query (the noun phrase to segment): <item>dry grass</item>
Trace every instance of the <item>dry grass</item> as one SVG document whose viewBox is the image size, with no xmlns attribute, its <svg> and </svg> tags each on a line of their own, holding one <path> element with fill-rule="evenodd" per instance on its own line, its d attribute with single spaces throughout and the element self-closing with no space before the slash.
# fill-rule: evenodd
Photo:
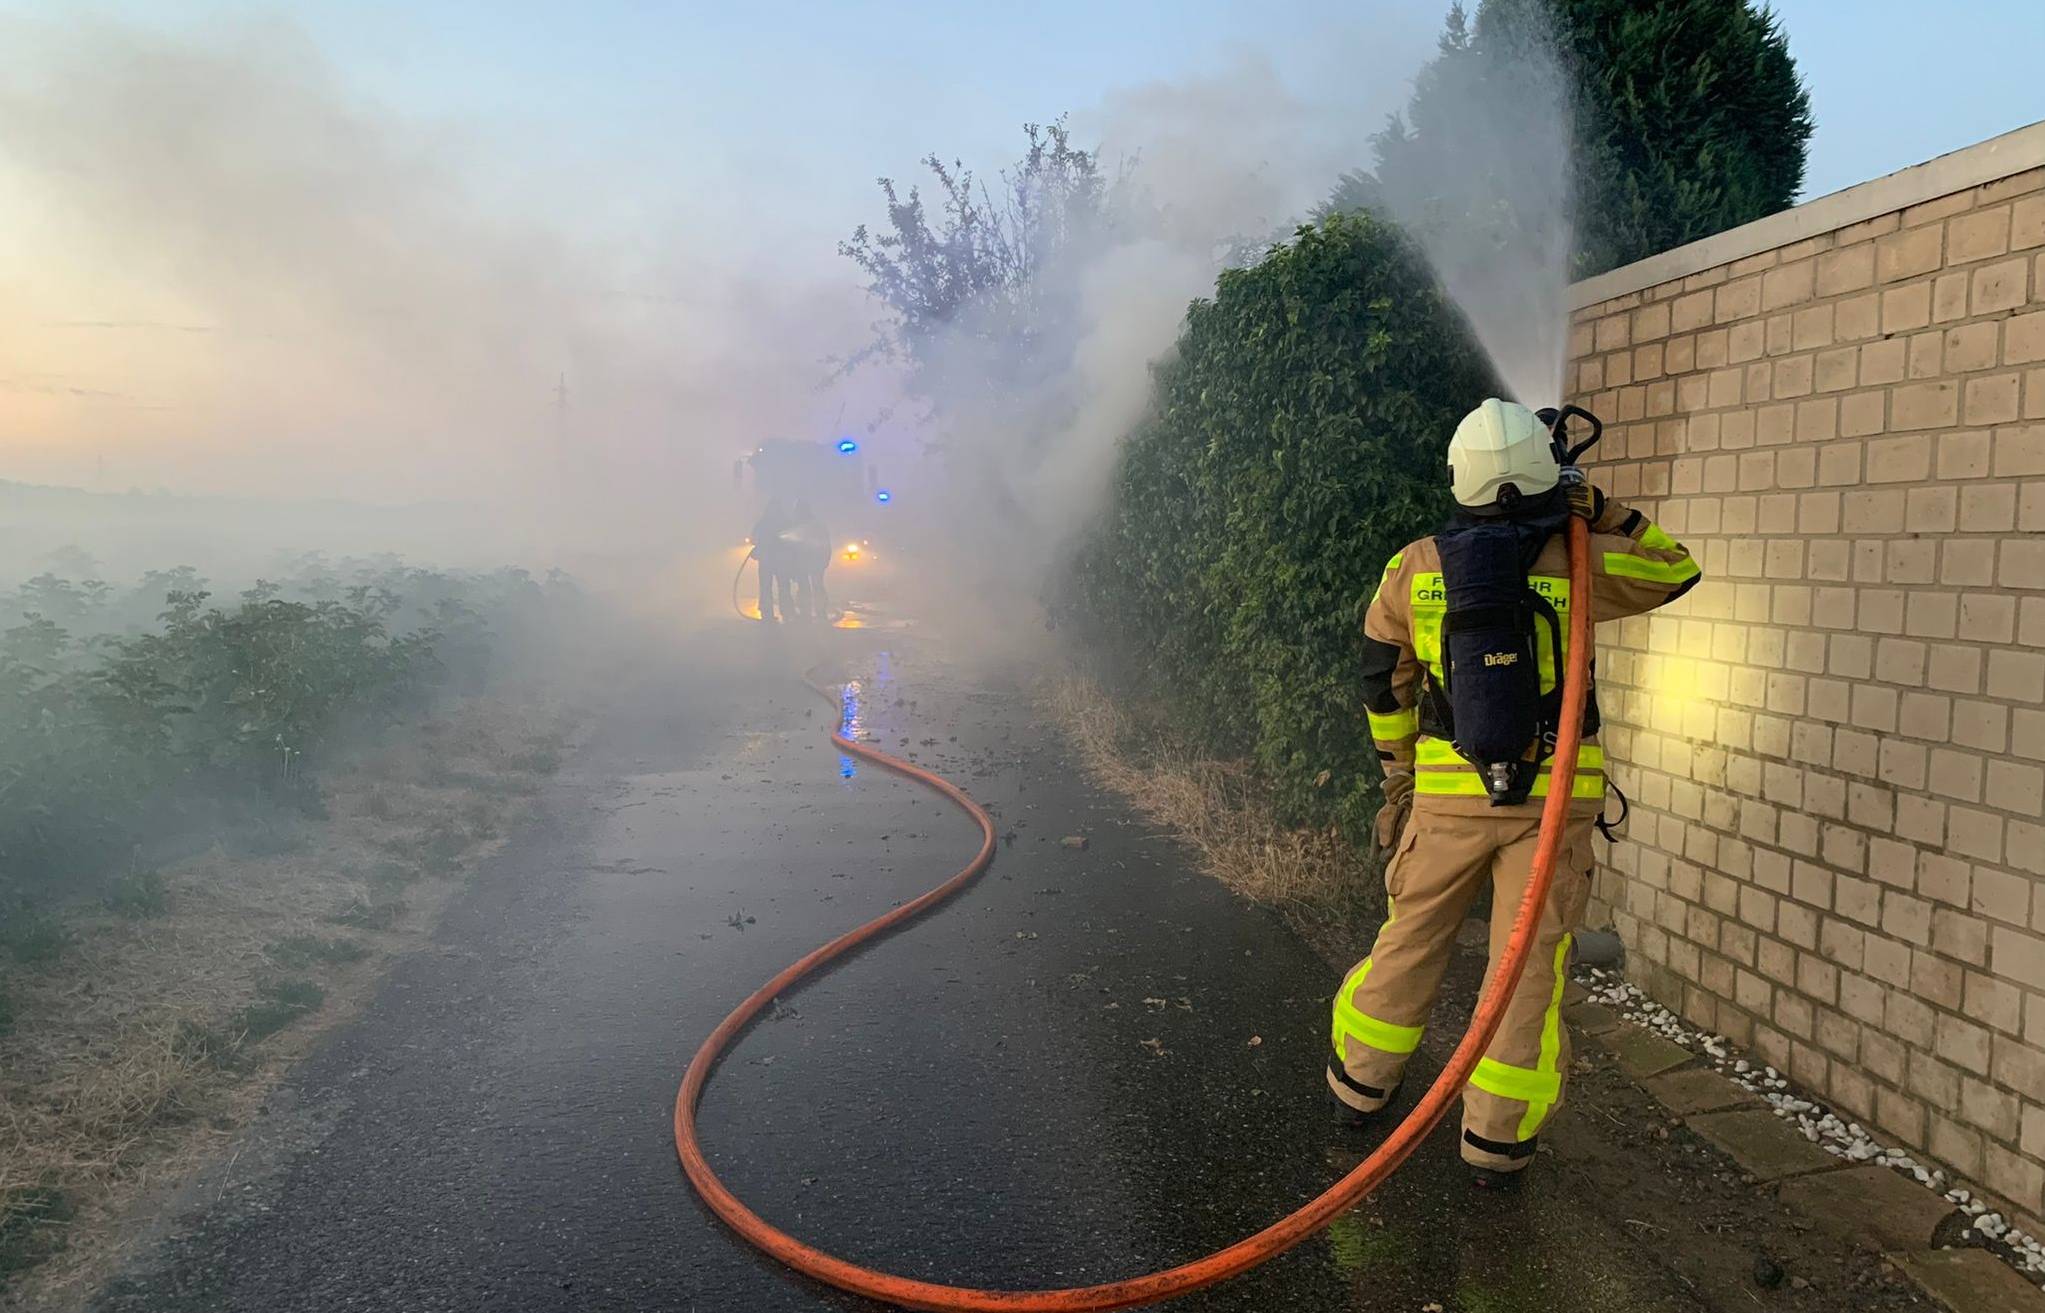
<svg viewBox="0 0 2045 1313">
<path fill-rule="evenodd" d="M 1383 916 L 1381 863 L 1330 831 L 1282 826 L 1245 765 L 1198 756 L 1143 725 L 1116 705 L 1095 682 L 1074 675 L 1050 682 L 1042 698 L 1098 783 L 1127 799 L 1145 818 L 1170 831 L 1194 849 L 1204 871 L 1244 897 L 1280 910 L 1296 928 L 1320 945 L 1353 938 Z"/>
<path fill-rule="evenodd" d="M 560 760 L 566 717 L 558 711 L 518 709 L 496 699 L 474 699 L 413 728 L 324 784 L 328 817 L 271 835 L 261 856 L 217 848 L 162 872 L 168 907 L 161 915 L 129 920 L 100 907 L 73 907 L 63 918 L 71 940 L 59 961 L 39 969 L 6 966 L 0 982 L 16 1013 L 11 1032 L 0 1038 L 0 1284 L 9 1305 L 42 1307 L 80 1296 L 109 1268 L 126 1205 L 189 1174 L 251 1113 L 278 1076 L 324 1027 L 348 1014 L 393 957 L 422 941 L 465 874 L 491 853 L 532 805 L 540 770 Z M 8 1268 L 36 1267 L 8 1286 Z"/>
</svg>

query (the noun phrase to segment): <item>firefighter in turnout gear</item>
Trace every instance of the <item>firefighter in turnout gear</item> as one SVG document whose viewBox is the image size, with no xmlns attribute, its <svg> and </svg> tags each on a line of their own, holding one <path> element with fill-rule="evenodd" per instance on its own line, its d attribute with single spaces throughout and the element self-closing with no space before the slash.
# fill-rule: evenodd
<svg viewBox="0 0 2045 1313">
<path fill-rule="evenodd" d="M 1646 517 L 1597 491 L 1568 461 L 1560 420 L 1493 398 L 1462 420 L 1448 448 L 1449 474 L 1460 510 L 1440 534 L 1416 541 L 1391 557 L 1365 616 L 1365 706 L 1386 777 L 1375 837 L 1387 853 L 1388 914 L 1369 955 L 1347 975 L 1335 999 L 1329 1085 L 1347 1120 L 1359 1120 L 1391 1103 L 1433 1006 L 1458 929 L 1483 887 L 1491 890 L 1490 956 L 1495 969 L 1530 874 L 1559 709 L 1570 594 L 1565 526 L 1572 513 L 1589 520 L 1593 622 L 1638 615 L 1681 597 L 1701 574 L 1688 552 Z M 1567 831 L 1533 952 L 1500 1029 L 1465 1090 L 1462 1153 L 1480 1184 L 1508 1184 L 1530 1163 L 1541 1127 L 1562 1100 L 1571 1051 L 1560 1014 L 1570 942 L 1590 895 L 1593 825 L 1603 810 L 1606 787 L 1594 681 L 1585 715 Z"/>
</svg>

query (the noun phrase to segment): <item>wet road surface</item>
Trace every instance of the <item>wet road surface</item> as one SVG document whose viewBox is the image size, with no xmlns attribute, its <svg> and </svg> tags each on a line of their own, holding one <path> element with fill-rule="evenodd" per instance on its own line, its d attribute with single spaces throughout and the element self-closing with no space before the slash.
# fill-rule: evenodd
<svg viewBox="0 0 2045 1313">
<path fill-rule="evenodd" d="M 825 644 L 860 675 L 855 711 L 882 746 L 940 768 L 990 805 L 1012 838 L 985 879 L 953 904 L 805 988 L 738 1044 L 703 1103 L 706 1149 L 729 1185 L 769 1220 L 836 1254 L 903 1274 L 964 1284 L 1027 1288 L 1100 1281 L 1195 1257 L 1266 1224 L 1319 1191 L 1368 1146 L 1328 1127 L 1319 1073 L 1333 973 L 1280 923 L 1195 873 L 1183 854 L 1083 781 L 1021 695 L 967 685 L 938 663 L 864 636 L 751 634 L 705 637 L 681 673 L 626 695 L 551 791 L 544 820 L 492 862 L 452 907 L 430 949 L 400 964 L 362 1016 L 336 1029 L 287 1081 L 232 1163 L 208 1174 L 96 1308 L 105 1313 L 336 1310 L 797 1310 L 874 1308 L 792 1277 L 740 1244 L 700 1207 L 675 1166 L 670 1123 L 675 1086 L 692 1049 L 738 999 L 787 961 L 946 876 L 973 851 L 972 823 L 917 786 L 842 760 L 823 735 L 833 714 L 792 678 Z M 1543 1197 L 1560 1176 L 1503 1199 L 1470 1192 L 1444 1130 L 1388 1190 L 1323 1237 L 1244 1279 L 1177 1305 L 1189 1309 L 1702 1309 L 1618 1229 Z"/>
</svg>

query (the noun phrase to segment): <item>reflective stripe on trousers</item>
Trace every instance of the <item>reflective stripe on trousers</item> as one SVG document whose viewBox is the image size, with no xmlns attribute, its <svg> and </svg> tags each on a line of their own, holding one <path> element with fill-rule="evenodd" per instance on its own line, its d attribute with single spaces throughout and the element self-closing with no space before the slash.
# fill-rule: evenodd
<svg viewBox="0 0 2045 1313">
<path fill-rule="evenodd" d="M 1554 982 L 1543 1021 L 1539 1059 L 1536 1069 L 1512 1066 L 1487 1057 L 1480 1059 L 1469 1084 L 1497 1097 L 1525 1102 L 1529 1106 L 1519 1125 L 1517 1139 L 1524 1141 L 1536 1134 L 1561 1095 L 1561 1075 L 1558 1065 L 1561 1046 L 1561 1010 L 1565 990 L 1568 955 L 1574 936 L 1565 934 L 1557 945 L 1553 961 Z"/>
</svg>

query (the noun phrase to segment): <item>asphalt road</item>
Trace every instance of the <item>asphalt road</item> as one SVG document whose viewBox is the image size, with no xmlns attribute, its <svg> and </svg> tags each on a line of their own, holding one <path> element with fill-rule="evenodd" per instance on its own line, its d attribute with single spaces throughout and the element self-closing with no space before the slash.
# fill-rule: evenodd
<svg viewBox="0 0 2045 1313">
<path fill-rule="evenodd" d="M 896 1272 L 966 1284 L 1025 1288 L 1099 1281 L 1194 1257 L 1269 1222 L 1320 1190 L 1367 1145 L 1328 1127 L 1319 1072 L 1333 973 L 1278 921 L 1192 871 L 1183 854 L 1083 781 L 1022 698 L 868 636 L 747 631 L 704 637 L 671 672 L 628 690 L 549 793 L 544 819 L 487 867 L 450 910 L 430 949 L 399 964 L 362 1016 L 336 1029 L 280 1090 L 238 1154 L 199 1182 L 94 1307 L 106 1313 L 337 1310 L 793 1310 L 873 1308 L 791 1276 L 746 1249 L 700 1207 L 675 1166 L 669 1123 L 679 1073 L 699 1039 L 758 981 L 821 941 L 938 881 L 973 850 L 971 823 L 912 784 L 842 761 L 823 736 L 831 714 L 792 677 L 822 649 L 860 673 L 857 712 L 882 745 L 943 769 L 992 806 L 1011 838 L 989 876 L 950 907 L 847 963 L 747 1035 L 712 1085 L 702 1111 L 709 1154 L 730 1185 L 768 1219 L 835 1253 Z M 1246 1278 L 1178 1305 L 1190 1309 L 1698 1309 L 1624 1234 L 1574 1210 L 1540 1207 L 1540 1187 L 1498 1200 L 1468 1190 L 1444 1130 L 1385 1193 L 1323 1237 Z"/>
</svg>

